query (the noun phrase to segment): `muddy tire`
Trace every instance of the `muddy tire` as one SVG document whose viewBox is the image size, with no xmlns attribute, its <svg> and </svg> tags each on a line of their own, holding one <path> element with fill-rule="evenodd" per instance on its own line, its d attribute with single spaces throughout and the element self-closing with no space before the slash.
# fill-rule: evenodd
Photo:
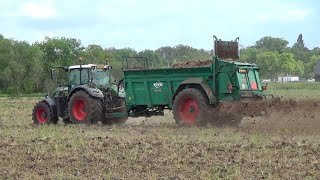
<svg viewBox="0 0 320 180">
<path fill-rule="evenodd" d="M 121 118 L 108 118 L 103 120 L 102 123 L 102 124 L 106 125 L 119 124 L 119 125 L 122 124 L 126 123 L 126 122 L 128 119 L 128 117 L 123 117 Z M 116 107 L 126 106 L 125 105 L 125 100 L 123 99 L 121 99 L 119 103 L 117 103 Z M 126 108 L 122 108 L 122 109 L 115 111 L 116 112 L 127 113 Z"/>
<path fill-rule="evenodd" d="M 209 105 L 208 98 L 200 91 L 196 89 L 190 88 L 186 89 L 185 89 L 178 93 L 173 103 L 173 116 L 175 120 L 178 125 L 203 125 L 207 122 L 208 116 L 208 111 Z"/>
<path fill-rule="evenodd" d="M 33 122 L 35 125 L 50 124 L 57 124 L 58 120 L 58 117 L 52 115 L 52 112 L 49 106 L 46 102 L 42 101 L 40 101 L 34 106 L 32 116 Z"/>
<path fill-rule="evenodd" d="M 70 120 L 73 124 L 96 124 L 97 122 L 102 120 L 102 104 L 100 99 L 91 96 L 84 91 L 77 91 L 72 95 L 68 104 L 68 113 Z"/>
<path fill-rule="evenodd" d="M 63 121 L 65 125 L 72 124 L 72 120 L 71 122 L 70 118 L 64 118 Z"/>
</svg>

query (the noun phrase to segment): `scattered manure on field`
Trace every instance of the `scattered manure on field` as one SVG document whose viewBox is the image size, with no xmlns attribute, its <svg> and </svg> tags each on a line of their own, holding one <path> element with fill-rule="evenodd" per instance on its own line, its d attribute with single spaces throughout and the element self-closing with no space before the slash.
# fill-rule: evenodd
<svg viewBox="0 0 320 180">
<path fill-rule="evenodd" d="M 318 109 L 320 106 L 320 102 L 316 100 L 309 99 L 299 100 L 292 100 L 294 99 L 284 100 L 276 99 L 276 100 L 264 102 L 259 102 L 253 109 L 258 115 L 260 112 L 260 116 L 252 116 L 252 114 L 243 118 L 241 123 L 239 127 L 242 128 L 262 130 L 269 131 L 275 131 L 284 130 L 293 131 L 316 132 L 320 132 L 320 112 Z"/>
</svg>

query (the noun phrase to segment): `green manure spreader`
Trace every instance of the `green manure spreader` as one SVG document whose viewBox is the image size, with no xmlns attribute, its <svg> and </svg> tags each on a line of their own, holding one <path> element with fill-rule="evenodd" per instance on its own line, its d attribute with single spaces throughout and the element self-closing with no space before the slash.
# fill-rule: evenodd
<svg viewBox="0 0 320 180">
<path fill-rule="evenodd" d="M 177 124 L 182 125 L 200 125 L 206 122 L 214 122 L 216 117 L 214 112 L 220 108 L 221 104 L 226 103 L 232 104 L 234 103 L 261 99 L 266 96 L 263 91 L 266 90 L 266 86 L 262 86 L 259 75 L 259 68 L 254 64 L 239 62 L 239 45 L 238 38 L 234 41 L 225 41 L 219 40 L 214 36 L 213 58 L 211 62 L 200 66 L 183 66 L 168 68 L 148 68 L 148 64 L 145 60 L 143 68 L 129 68 L 130 58 L 127 58 L 127 66 L 123 68 L 124 79 L 117 84 L 113 84 L 110 76 L 111 66 L 101 65 L 82 65 L 67 67 L 63 68 L 68 75 L 69 81 L 65 86 L 60 86 L 50 95 L 36 105 L 33 111 L 33 120 L 35 124 L 56 123 L 59 117 L 70 123 L 96 123 L 100 121 L 105 124 L 109 124 L 123 122 L 129 117 L 148 116 L 156 116 L 163 115 L 165 109 L 169 109 L 173 111 L 173 115 Z M 75 81 L 70 80 L 75 77 Z"/>
</svg>

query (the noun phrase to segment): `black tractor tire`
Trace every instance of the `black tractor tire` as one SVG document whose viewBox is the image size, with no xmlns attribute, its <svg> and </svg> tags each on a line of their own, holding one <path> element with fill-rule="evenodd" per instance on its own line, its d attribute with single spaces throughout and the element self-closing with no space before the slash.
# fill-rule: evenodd
<svg viewBox="0 0 320 180">
<path fill-rule="evenodd" d="M 68 104 L 68 113 L 70 120 L 73 124 L 96 124 L 97 122 L 102 120 L 102 104 L 100 99 L 91 96 L 87 93 L 84 91 L 76 91 L 71 97 Z"/>
<path fill-rule="evenodd" d="M 128 119 L 128 117 L 124 117 L 120 118 L 107 118 L 102 121 L 102 124 L 106 125 L 119 124 L 119 125 L 122 124 L 126 123 L 126 122 Z M 125 101 L 124 99 L 120 99 L 118 103 L 117 102 L 116 107 L 126 106 L 125 105 Z M 116 110 L 115 112 L 127 113 L 126 108 L 121 108 L 123 109 Z"/>
<path fill-rule="evenodd" d="M 72 120 L 71 122 L 70 118 L 63 118 L 63 121 L 65 125 L 72 124 Z"/>
<path fill-rule="evenodd" d="M 186 125 L 191 126 L 195 125 L 200 126 L 205 125 L 208 120 L 210 117 L 208 116 L 209 102 L 207 96 L 199 90 L 197 89 L 191 88 L 187 88 L 178 93 L 178 94 L 175 98 L 173 104 L 173 116 L 175 120 L 178 125 Z"/>
<path fill-rule="evenodd" d="M 48 104 L 44 101 L 40 101 L 34 106 L 32 116 L 33 122 L 35 125 L 52 124 L 57 124 L 58 120 L 58 117 L 53 115 L 52 116 L 52 112 Z"/>
</svg>

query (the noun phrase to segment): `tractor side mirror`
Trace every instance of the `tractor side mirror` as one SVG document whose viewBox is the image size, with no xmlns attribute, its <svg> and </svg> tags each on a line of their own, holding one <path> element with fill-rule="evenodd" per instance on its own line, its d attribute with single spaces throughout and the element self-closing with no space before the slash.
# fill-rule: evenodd
<svg viewBox="0 0 320 180">
<path fill-rule="evenodd" d="M 51 69 L 51 79 L 54 80 L 55 78 L 55 69 Z"/>
</svg>

